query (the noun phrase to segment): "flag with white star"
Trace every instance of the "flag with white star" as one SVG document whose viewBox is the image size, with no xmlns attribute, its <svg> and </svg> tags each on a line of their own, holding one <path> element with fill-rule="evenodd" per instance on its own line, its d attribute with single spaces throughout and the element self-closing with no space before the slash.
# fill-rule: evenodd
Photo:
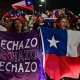
<svg viewBox="0 0 80 80">
<path fill-rule="evenodd" d="M 34 9 L 32 0 L 22 0 L 22 1 L 12 4 L 12 7 L 15 9 L 22 9 L 27 10 L 34 11 Z"/>
<path fill-rule="evenodd" d="M 32 0 L 25 0 L 27 6 L 32 6 L 33 5 Z"/>
<path fill-rule="evenodd" d="M 46 54 L 55 54 L 56 52 L 57 55 L 61 55 L 62 56 L 66 55 L 67 51 L 67 31 L 58 30 L 54 29 L 50 28 L 52 29 L 44 28 L 43 27 L 41 28 L 43 41 L 44 43 L 43 42 L 44 48 L 44 50 Z M 63 35 L 63 36 L 62 37 L 62 35 Z"/>
<path fill-rule="evenodd" d="M 77 78 L 79 77 L 80 71 L 80 32 L 78 31 L 66 30 L 62 30 L 51 28 L 46 28 L 42 26 L 40 30 L 41 34 L 42 44 L 43 50 L 44 60 L 43 60 L 45 72 L 47 73 L 49 77 L 55 80 L 59 80 L 64 77 Z"/>
</svg>

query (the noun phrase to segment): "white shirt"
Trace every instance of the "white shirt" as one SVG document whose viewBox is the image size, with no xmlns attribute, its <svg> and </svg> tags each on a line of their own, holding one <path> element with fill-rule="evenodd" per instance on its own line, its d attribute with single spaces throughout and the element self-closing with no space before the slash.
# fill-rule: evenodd
<svg viewBox="0 0 80 80">
<path fill-rule="evenodd" d="M 0 26 L 0 31 L 7 31 L 7 29 L 1 25 Z"/>
</svg>

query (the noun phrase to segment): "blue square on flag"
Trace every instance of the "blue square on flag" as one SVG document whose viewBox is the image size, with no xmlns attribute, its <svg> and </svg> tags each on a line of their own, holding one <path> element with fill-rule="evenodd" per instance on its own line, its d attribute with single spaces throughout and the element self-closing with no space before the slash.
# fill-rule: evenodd
<svg viewBox="0 0 80 80">
<path fill-rule="evenodd" d="M 54 20 L 53 18 L 47 18 L 45 19 L 46 23 L 48 23 L 49 25 L 53 24 Z"/>
<path fill-rule="evenodd" d="M 27 6 L 32 6 L 33 4 L 32 5 L 32 0 L 25 0 Z"/>
<path fill-rule="evenodd" d="M 7 13 L 10 15 L 12 15 L 12 10 Z"/>
<path fill-rule="evenodd" d="M 17 12 L 16 15 L 17 17 L 21 16 L 21 13 Z"/>
<path fill-rule="evenodd" d="M 44 51 L 46 51 L 43 53 L 48 54 L 55 54 L 61 56 L 65 56 L 67 53 L 67 32 L 65 29 L 64 31 L 51 28 L 47 28 L 41 27 L 42 37 L 43 35 L 43 40 L 44 44 L 43 42 L 44 47 Z"/>
<path fill-rule="evenodd" d="M 59 12 L 57 10 L 55 13 L 55 16 L 59 15 Z"/>
</svg>

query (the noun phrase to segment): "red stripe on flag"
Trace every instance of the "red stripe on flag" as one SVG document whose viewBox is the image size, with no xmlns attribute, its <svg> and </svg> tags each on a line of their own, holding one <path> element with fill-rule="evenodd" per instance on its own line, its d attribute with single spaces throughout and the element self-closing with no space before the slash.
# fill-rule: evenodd
<svg viewBox="0 0 80 80">
<path fill-rule="evenodd" d="M 33 6 L 28 7 L 26 6 L 15 6 L 15 7 L 20 9 L 24 9 L 32 11 L 34 11 L 33 8 Z"/>
<path fill-rule="evenodd" d="M 56 80 L 60 80 L 61 78 L 65 77 L 78 78 L 79 77 L 80 69 L 80 57 L 71 57 L 61 56 L 57 56 L 53 54 L 46 54 L 45 59 L 45 70 L 49 77 Z"/>
</svg>

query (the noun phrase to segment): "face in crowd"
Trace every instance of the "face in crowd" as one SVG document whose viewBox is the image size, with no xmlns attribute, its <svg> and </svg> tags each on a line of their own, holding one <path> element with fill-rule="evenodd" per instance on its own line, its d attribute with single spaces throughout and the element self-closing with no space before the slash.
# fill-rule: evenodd
<svg viewBox="0 0 80 80">
<path fill-rule="evenodd" d="M 66 21 L 66 28 L 69 29 L 70 29 L 70 23 L 67 19 Z"/>
<path fill-rule="evenodd" d="M 63 18 L 58 22 L 58 27 L 63 30 L 65 29 L 66 25 L 66 20 L 67 19 Z"/>
<path fill-rule="evenodd" d="M 39 17 L 38 20 L 39 23 L 42 23 L 44 21 L 42 17 Z"/>
<path fill-rule="evenodd" d="M 21 20 L 20 19 L 17 19 L 13 20 L 13 21 L 10 27 L 10 32 L 14 32 L 21 33 L 23 32 L 23 24 Z"/>
<path fill-rule="evenodd" d="M 21 32 L 22 26 L 22 22 L 18 19 L 16 19 L 14 23 L 14 26 L 17 32 Z"/>
</svg>

